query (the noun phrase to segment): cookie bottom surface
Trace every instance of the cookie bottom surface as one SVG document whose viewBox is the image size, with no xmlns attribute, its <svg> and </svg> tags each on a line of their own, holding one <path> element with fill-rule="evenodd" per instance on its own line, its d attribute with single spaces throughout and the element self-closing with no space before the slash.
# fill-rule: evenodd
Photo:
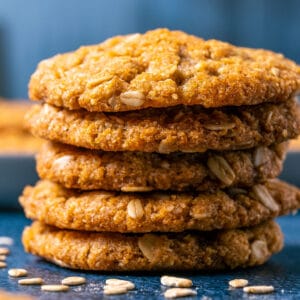
<svg viewBox="0 0 300 300">
<path fill-rule="evenodd" d="M 271 221 L 255 227 L 239 230 L 216 231 L 208 233 L 200 232 L 188 232 L 177 234 L 150 234 L 138 235 L 132 234 L 81 232 L 62 230 L 36 222 L 24 229 L 22 240 L 26 251 L 44 258 L 61 266 L 76 269 L 102 271 L 149 271 L 172 270 L 210 270 L 231 269 L 239 267 L 248 267 L 262 264 L 268 260 L 271 255 L 281 250 L 283 246 L 283 236 L 279 227 L 275 222 Z"/>
</svg>

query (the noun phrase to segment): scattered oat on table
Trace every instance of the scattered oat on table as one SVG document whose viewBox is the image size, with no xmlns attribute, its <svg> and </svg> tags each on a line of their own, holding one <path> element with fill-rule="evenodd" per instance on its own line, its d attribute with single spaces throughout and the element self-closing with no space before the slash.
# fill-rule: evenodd
<svg viewBox="0 0 300 300">
<path fill-rule="evenodd" d="M 8 275 L 12 277 L 20 277 L 27 276 L 28 273 L 27 270 L 19 268 L 15 268 L 13 269 L 9 269 L 8 271 Z"/>
<path fill-rule="evenodd" d="M 162 285 L 168 286 L 171 287 L 179 287 L 184 288 L 191 287 L 193 284 L 191 280 L 186 278 L 182 278 L 171 276 L 162 276 L 160 280 Z"/>
<path fill-rule="evenodd" d="M 132 290 L 135 289 L 135 284 L 130 281 L 126 280 L 116 279 L 112 278 L 114 279 L 107 279 L 105 283 L 107 285 L 103 288 L 116 287 L 114 286 L 120 287 L 124 287 L 128 290 Z"/>
<path fill-rule="evenodd" d="M 72 277 L 67 277 L 62 280 L 61 283 L 63 285 L 73 286 L 77 285 L 81 285 L 86 283 L 86 279 L 84 277 L 76 276 L 70 276 Z"/>
<path fill-rule="evenodd" d="M 273 286 L 268 286 L 263 285 L 259 286 L 248 286 L 243 288 L 243 291 L 247 293 L 256 294 L 265 294 L 274 292 L 274 290 L 275 290 Z"/>
<path fill-rule="evenodd" d="M 104 286 L 104 294 L 107 295 L 113 295 L 124 294 L 128 292 L 128 290 L 126 286 L 113 286 L 108 285 Z"/>
<path fill-rule="evenodd" d="M 189 296 L 196 296 L 197 294 L 198 293 L 194 290 L 187 288 L 170 288 L 172 289 L 168 289 L 164 294 L 164 297 L 167 298 L 177 298 Z"/>
<path fill-rule="evenodd" d="M 1 261 L 0 262 L 0 268 L 6 268 L 7 264 L 5 262 Z"/>
<path fill-rule="evenodd" d="M 65 285 L 42 285 L 41 288 L 42 291 L 57 292 L 64 292 L 69 290 L 69 286 Z"/>
<path fill-rule="evenodd" d="M 248 285 L 248 280 L 244 279 L 234 279 L 229 281 L 229 285 L 234 288 L 240 288 L 244 287 Z"/>
<path fill-rule="evenodd" d="M 39 277 L 34 277 L 36 278 L 32 278 L 20 279 L 18 282 L 18 284 L 23 285 L 40 285 L 44 283 L 44 280 L 43 279 Z"/>
<path fill-rule="evenodd" d="M 13 241 L 14 242 L 12 238 L 4 236 L 0 236 L 0 245 L 10 246 L 13 245 Z"/>
<path fill-rule="evenodd" d="M 10 254 L 10 250 L 8 248 L 4 247 L 0 247 L 0 255 L 9 255 Z"/>
</svg>

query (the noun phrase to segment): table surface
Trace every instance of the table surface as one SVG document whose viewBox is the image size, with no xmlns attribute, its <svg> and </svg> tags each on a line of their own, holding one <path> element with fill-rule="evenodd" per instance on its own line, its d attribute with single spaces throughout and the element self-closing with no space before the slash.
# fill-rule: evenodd
<svg viewBox="0 0 300 300">
<path fill-rule="evenodd" d="M 17 284 L 17 279 L 7 277 L 7 269 L 0 269 L 0 288 L 13 292 L 33 295 L 40 299 L 52 300 L 57 299 L 150 299 L 163 299 L 163 291 L 166 289 L 160 285 L 160 274 L 126 274 L 82 272 L 60 268 L 34 256 L 24 253 L 21 243 L 20 238 L 22 230 L 31 221 L 25 219 L 21 212 L 2 212 L 0 214 L 0 236 L 8 236 L 14 238 L 14 244 L 10 246 L 11 252 L 7 260 L 8 268 L 18 267 L 27 269 L 30 276 L 45 278 L 46 283 L 51 284 L 59 283 L 61 279 L 67 276 L 84 276 L 87 280 L 87 284 L 82 286 L 72 287 L 69 292 L 61 293 L 41 292 L 39 286 L 21 286 Z M 268 263 L 263 266 L 244 270 L 239 270 L 216 273 L 176 273 L 176 275 L 191 278 L 198 293 L 198 299 L 282 299 L 300 299 L 300 215 L 294 217 L 290 216 L 281 218 L 278 220 L 285 234 L 285 247 L 283 251 L 272 258 Z M 228 289 L 228 281 L 235 278 L 244 278 L 248 279 L 250 284 L 259 284 L 272 285 L 277 289 L 275 293 L 267 295 L 249 296 L 243 293 L 240 289 L 232 290 Z M 118 278 L 132 280 L 136 285 L 136 290 L 132 291 L 125 295 L 119 296 L 103 296 L 103 285 L 106 278 Z"/>
</svg>

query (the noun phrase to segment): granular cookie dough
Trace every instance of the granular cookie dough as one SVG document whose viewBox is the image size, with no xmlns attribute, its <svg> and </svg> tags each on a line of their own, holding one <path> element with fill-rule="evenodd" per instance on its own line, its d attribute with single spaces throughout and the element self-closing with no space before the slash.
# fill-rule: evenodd
<svg viewBox="0 0 300 300">
<path fill-rule="evenodd" d="M 46 104 L 34 106 L 26 116 L 28 126 L 32 133 L 40 137 L 63 143 L 86 148 L 108 151 L 134 151 L 167 153 L 179 151 L 186 152 L 204 152 L 209 149 L 219 151 L 251 148 L 261 145 L 268 145 L 281 142 L 297 136 L 300 131 L 300 111 L 295 101 L 291 100 L 280 104 L 267 103 L 255 106 L 222 108 L 218 109 L 204 109 L 198 106 L 188 107 L 181 106 L 162 109 L 149 109 L 136 112 L 125 112 L 116 114 L 106 113 L 91 113 L 83 110 L 77 111 L 71 111 Z"/>
<path fill-rule="evenodd" d="M 94 190 L 98 189 L 131 192 L 139 192 L 155 190 L 189 191 L 190 190 L 205 191 L 232 186 L 245 187 L 277 177 L 281 171 L 283 163 L 287 150 L 288 142 L 268 147 L 261 146 L 253 149 L 238 151 L 194 153 L 171 153 L 167 155 L 156 153 L 134 152 L 106 152 L 74 147 L 62 144 L 46 142 L 37 155 L 37 169 L 40 177 L 59 183 L 68 188 L 74 188 L 84 190 Z"/>
<path fill-rule="evenodd" d="M 260 265 L 269 259 L 271 255 L 281 250 L 283 243 L 283 237 L 279 227 L 275 222 L 271 221 L 255 227 L 246 229 L 238 229 L 225 231 L 203 232 L 195 232 L 156 234 L 146 234 L 142 235 L 130 234 L 108 233 L 79 232 L 59 229 L 36 222 L 24 229 L 22 241 L 26 251 L 44 258 L 63 267 L 86 270 L 105 271 L 130 271 L 209 270 L 231 269 L 239 267 L 246 267 Z"/>
<path fill-rule="evenodd" d="M 96 191 L 86 192 L 66 189 L 59 185 L 48 181 L 39 181 L 35 187 L 27 186 L 20 198 L 20 202 L 23 207 L 27 217 L 36 220 L 61 228 L 88 231 L 101 231 L 130 233 L 135 232 L 179 232 L 187 230 L 198 230 L 207 231 L 217 229 L 253 226 L 275 217 L 292 212 L 300 208 L 300 189 L 278 180 L 273 180 L 263 184 L 258 184 L 248 190 L 235 188 L 222 191 L 218 190 L 213 193 L 160 193 L 156 192 L 146 193 L 125 193 Z"/>
<path fill-rule="evenodd" d="M 275 102 L 287 100 L 300 89 L 300 68 L 293 62 L 278 54 L 265 50 L 236 47 L 227 43 L 215 40 L 205 40 L 179 31 L 170 31 L 166 29 L 158 29 L 141 34 L 136 34 L 111 38 L 100 44 L 82 47 L 73 52 L 57 55 L 40 63 L 36 71 L 32 76 L 29 85 L 29 97 L 34 100 L 43 100 L 56 106 L 61 106 L 71 109 L 85 108 L 90 111 L 108 111 L 112 112 L 134 110 L 151 107 L 167 107 L 181 104 L 188 105 L 201 105 L 207 108 L 234 105 L 250 105 L 266 102 Z"/>
</svg>

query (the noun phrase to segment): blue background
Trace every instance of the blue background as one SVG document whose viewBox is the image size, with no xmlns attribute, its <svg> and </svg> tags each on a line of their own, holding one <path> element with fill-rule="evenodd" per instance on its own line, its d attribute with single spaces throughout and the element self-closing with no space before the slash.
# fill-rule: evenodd
<svg viewBox="0 0 300 300">
<path fill-rule="evenodd" d="M 0 96 L 23 98 L 27 97 L 27 85 L 30 75 L 35 69 L 38 62 L 42 59 L 58 53 L 75 49 L 81 45 L 97 43 L 113 35 L 144 31 L 158 27 L 167 27 L 171 29 L 178 29 L 207 38 L 215 38 L 227 41 L 239 45 L 266 48 L 281 52 L 300 63 L 300 0 L 294 0 L 129 0 L 0 0 Z"/>
</svg>

